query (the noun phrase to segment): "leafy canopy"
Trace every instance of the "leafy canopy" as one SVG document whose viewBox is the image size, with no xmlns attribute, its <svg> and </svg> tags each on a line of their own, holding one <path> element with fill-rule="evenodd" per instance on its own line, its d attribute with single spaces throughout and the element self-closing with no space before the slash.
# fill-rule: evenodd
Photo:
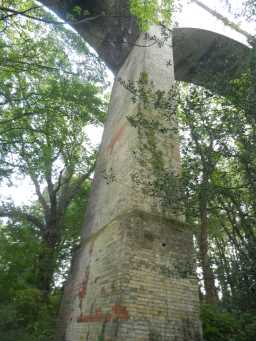
<svg viewBox="0 0 256 341">
<path fill-rule="evenodd" d="M 137 17 L 140 27 L 142 31 L 147 31 L 152 24 L 158 24 L 160 23 L 165 24 L 169 27 L 171 23 L 172 16 L 174 8 L 174 0 L 130 0 L 130 8 L 131 14 Z"/>
</svg>

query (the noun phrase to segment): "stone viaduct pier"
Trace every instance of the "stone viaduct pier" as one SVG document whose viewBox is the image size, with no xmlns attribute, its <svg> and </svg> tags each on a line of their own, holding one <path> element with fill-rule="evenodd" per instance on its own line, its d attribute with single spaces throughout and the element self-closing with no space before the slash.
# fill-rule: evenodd
<svg viewBox="0 0 256 341">
<path fill-rule="evenodd" d="M 192 231 L 178 211 L 165 205 L 164 196 L 166 183 L 162 180 L 171 176 L 175 179 L 180 173 L 179 147 L 175 123 L 175 105 L 171 103 L 175 80 L 190 82 L 210 88 L 225 95 L 229 81 L 238 77 L 245 70 L 248 60 L 248 48 L 240 43 L 212 32 L 188 28 L 176 28 L 164 36 L 164 44 L 155 43 L 163 40 L 162 27 L 152 27 L 148 33 L 148 40 L 138 29 L 135 18 L 129 15 L 128 0 L 91 0 L 75 2 L 82 8 L 89 11 L 94 20 L 73 24 L 74 28 L 91 44 L 115 74 L 115 81 L 112 92 L 108 115 L 96 168 L 94 183 L 82 236 L 81 246 L 74 260 L 71 276 L 66 286 L 62 306 L 59 329 L 59 341 L 202 341 L 197 281 L 194 272 Z M 75 1 L 42 0 L 42 2 L 64 19 Z M 129 84 L 134 87 L 135 95 L 128 90 Z M 156 105 L 157 95 L 161 105 Z M 143 98 L 143 89 L 148 90 Z M 154 189 L 156 184 L 160 186 L 159 190 Z"/>
</svg>

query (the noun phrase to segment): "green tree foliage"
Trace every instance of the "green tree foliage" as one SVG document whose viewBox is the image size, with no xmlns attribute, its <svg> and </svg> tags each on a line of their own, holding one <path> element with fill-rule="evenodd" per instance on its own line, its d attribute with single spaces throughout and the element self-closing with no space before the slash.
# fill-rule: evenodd
<svg viewBox="0 0 256 341">
<path fill-rule="evenodd" d="M 174 1 L 172 0 L 130 0 L 130 8 L 131 14 L 137 17 L 140 27 L 143 31 L 147 31 L 152 24 L 158 24 L 160 23 L 165 24 L 169 27 L 171 23 L 172 16 L 174 9 Z"/>
<path fill-rule="evenodd" d="M 96 151 L 89 143 L 85 129 L 88 124 L 101 125 L 105 115 L 105 105 L 102 93 L 104 73 L 104 66 L 77 34 L 63 25 L 56 24 L 56 19 L 32 2 L 25 1 L 4 1 L 0 10 L 0 84 L 0 181 L 12 183 L 19 176 L 29 178 L 34 186 L 36 200 L 30 204 L 19 206 L 9 200 L 0 203 L 0 215 L 3 219 L 0 228 L 0 339 L 5 341 L 17 339 L 24 340 L 51 340 L 54 333 L 55 320 L 61 292 L 60 287 L 67 273 L 73 248 L 79 243 L 79 235 L 87 200 L 94 168 Z"/>
<path fill-rule="evenodd" d="M 246 111 L 236 107 L 229 100 L 216 96 L 206 90 L 191 86 L 184 88 L 178 101 L 178 115 L 182 137 L 182 159 L 183 179 L 186 196 L 184 202 L 187 221 L 194 226 L 198 226 L 197 239 L 199 265 L 202 267 L 202 278 L 205 290 L 204 301 L 212 303 L 212 288 L 217 287 L 220 297 L 218 304 L 222 310 L 209 306 L 203 309 L 203 316 L 205 336 L 206 340 L 252 340 L 255 335 L 255 325 L 248 316 L 254 316 L 256 305 L 255 277 L 256 273 L 255 262 L 256 231 L 255 226 L 255 182 L 254 175 L 256 170 L 254 133 L 255 127 L 251 114 Z"/>
<path fill-rule="evenodd" d="M 207 305 L 203 304 L 201 308 L 201 316 L 203 323 L 204 336 L 205 340 L 210 341 L 252 341 L 255 339 L 256 329 L 256 325 L 255 314 L 251 313 L 246 313 L 242 314 L 238 311 L 230 312 L 220 307 L 213 305 Z"/>
<path fill-rule="evenodd" d="M 210 272 L 212 279 L 212 284 L 216 287 L 219 294 L 217 305 L 202 305 L 202 317 L 205 340 L 254 340 L 256 333 L 255 323 L 256 295 L 256 280 L 255 256 L 256 238 L 255 219 L 256 215 L 255 206 L 255 176 L 256 172 L 255 153 L 255 100 L 256 96 L 255 79 L 255 39 L 253 35 L 243 30 L 238 22 L 237 18 L 253 22 L 255 15 L 255 1 L 245 1 L 242 12 L 236 11 L 233 22 L 209 8 L 202 1 L 195 1 L 216 17 L 239 32 L 246 36 L 251 47 L 251 58 L 247 69 L 240 78 L 233 81 L 229 84 L 225 99 L 212 94 L 204 89 L 200 89 L 193 87 L 186 88 L 179 99 L 179 108 L 178 113 L 182 133 L 183 179 L 186 192 L 185 209 L 188 221 L 198 227 L 197 237 L 198 255 L 198 263 L 202 268 L 202 279 L 205 292 L 202 296 L 203 300 L 208 302 L 209 290 L 207 286 L 207 277 Z M 203 207 L 205 211 L 204 222 L 202 226 L 201 201 L 203 191 L 204 196 Z M 231 13 L 234 14 L 235 4 L 231 1 L 226 1 L 230 6 Z M 204 251 L 202 254 L 202 233 L 204 242 Z M 204 270 L 205 264 L 208 269 Z"/>
<path fill-rule="evenodd" d="M 46 303 L 43 297 L 42 291 L 37 288 L 37 262 L 39 251 L 41 248 L 40 237 L 35 231 L 35 227 L 19 223 L 15 224 L 11 223 L 1 227 L 0 240 L 0 254 L 1 258 L 0 267 L 1 271 L 0 292 L 0 316 L 1 320 L 0 329 L 0 334 L 1 340 L 8 341 L 12 341 L 17 338 L 21 340 L 51 340 L 55 324 L 56 310 L 57 312 L 60 293 L 57 291 L 53 292 Z"/>
</svg>

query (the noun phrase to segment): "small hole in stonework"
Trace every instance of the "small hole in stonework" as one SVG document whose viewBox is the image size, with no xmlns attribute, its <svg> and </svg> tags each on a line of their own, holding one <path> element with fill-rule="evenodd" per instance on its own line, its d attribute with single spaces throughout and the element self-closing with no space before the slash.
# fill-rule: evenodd
<svg viewBox="0 0 256 341">
<path fill-rule="evenodd" d="M 163 246 L 161 247 L 166 247 L 166 243 L 163 242 L 161 245 Z"/>
</svg>

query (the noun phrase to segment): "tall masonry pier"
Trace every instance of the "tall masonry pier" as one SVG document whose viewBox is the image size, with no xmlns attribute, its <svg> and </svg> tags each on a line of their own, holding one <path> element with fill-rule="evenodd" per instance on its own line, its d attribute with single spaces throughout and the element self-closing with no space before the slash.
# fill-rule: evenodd
<svg viewBox="0 0 256 341">
<path fill-rule="evenodd" d="M 175 202 L 177 195 L 177 181 L 180 170 L 179 146 L 175 124 L 174 74 L 171 36 L 165 36 L 164 44 L 159 43 L 158 39 L 163 40 L 160 28 L 154 26 L 147 35 L 149 39 L 144 40 L 144 34 L 137 40 L 115 78 L 103 139 L 97 163 L 93 188 L 86 216 L 86 224 L 80 247 L 73 262 L 71 278 L 66 286 L 61 312 L 61 340 L 70 341 L 191 341 L 202 341 L 199 313 L 198 287 L 194 272 L 192 231 L 184 222 Z"/>
</svg>

